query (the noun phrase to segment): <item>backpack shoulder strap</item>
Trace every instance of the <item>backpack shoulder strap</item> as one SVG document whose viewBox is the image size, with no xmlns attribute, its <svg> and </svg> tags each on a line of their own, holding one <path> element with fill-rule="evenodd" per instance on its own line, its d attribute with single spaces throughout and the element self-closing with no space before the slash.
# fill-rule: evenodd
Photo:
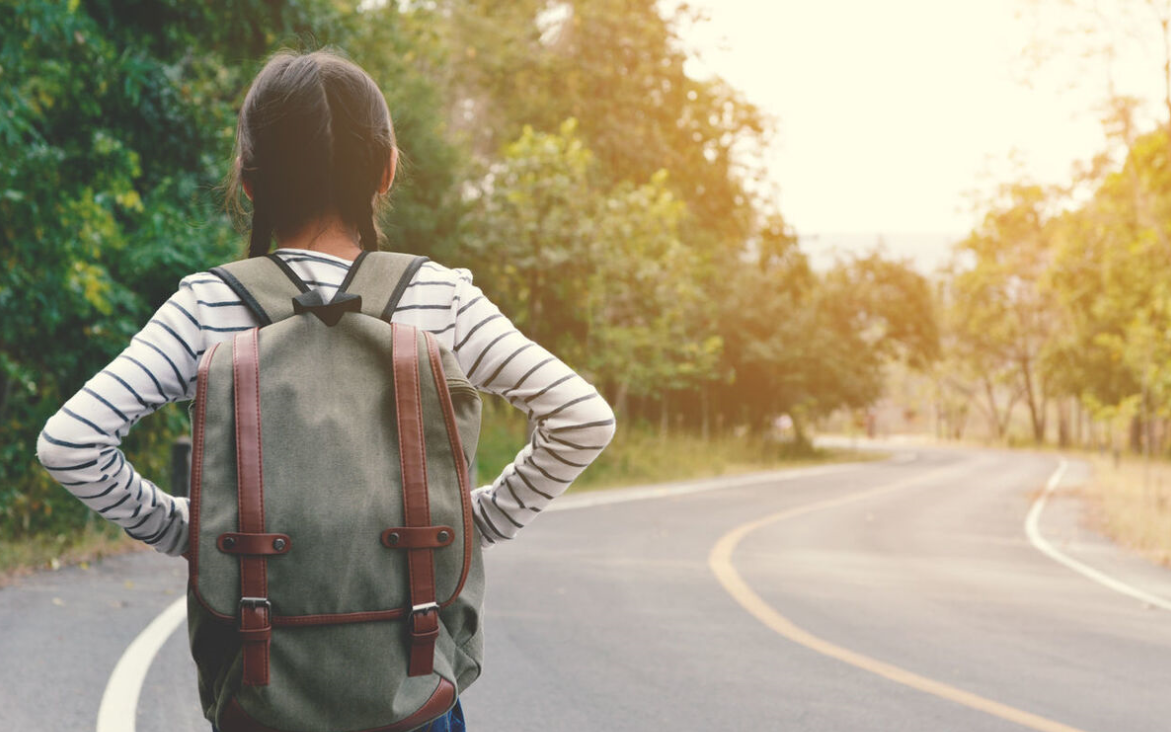
<svg viewBox="0 0 1171 732">
<path fill-rule="evenodd" d="M 262 327 L 292 316 L 295 312 L 293 299 L 311 289 L 286 263 L 273 253 L 266 256 L 246 259 L 213 268 L 209 271 L 224 281 L 260 321 Z M 419 268 L 427 261 L 426 257 L 391 252 L 362 252 L 352 264 L 334 299 L 346 292 L 362 296 L 362 313 L 389 322 L 410 281 Z"/>
<path fill-rule="evenodd" d="M 420 267 L 427 261 L 427 257 L 392 252 L 371 252 L 361 254 L 351 267 L 349 272 L 339 291 L 362 296 L 362 313 L 389 322 L 408 285 Z"/>
<path fill-rule="evenodd" d="M 212 268 L 210 272 L 225 282 L 259 320 L 262 326 L 278 322 L 294 314 L 293 298 L 311 288 L 284 262 L 272 254 L 262 257 L 255 257 Z"/>
</svg>

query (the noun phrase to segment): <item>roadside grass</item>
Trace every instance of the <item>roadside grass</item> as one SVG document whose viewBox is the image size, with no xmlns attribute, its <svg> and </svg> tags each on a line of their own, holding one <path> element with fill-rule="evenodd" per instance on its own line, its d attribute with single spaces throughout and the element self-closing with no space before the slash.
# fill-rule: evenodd
<svg viewBox="0 0 1171 732">
<path fill-rule="evenodd" d="M 570 487 L 571 492 L 712 477 L 824 463 L 884 459 L 887 455 L 874 451 L 798 447 L 790 443 L 747 436 L 702 437 L 684 432 L 670 432 L 665 438 L 648 425 L 629 425 L 619 421 L 615 437 L 595 462 L 590 465 Z M 484 485 L 496 477 L 526 443 L 524 416 L 506 404 L 501 405 L 485 399 L 484 427 L 477 453 L 477 485 Z"/>
<path fill-rule="evenodd" d="M 1124 455 L 1116 466 L 1112 458 L 1092 454 L 1083 456 L 1092 464 L 1093 476 L 1083 491 L 1095 504 L 1095 519 L 1100 529 L 1114 541 L 1138 552 L 1155 562 L 1165 566 L 1171 566 L 1171 462 L 1161 459 L 1152 459 L 1148 465 L 1140 456 Z"/>
<path fill-rule="evenodd" d="M 879 452 L 842 449 L 799 448 L 791 444 L 747 436 L 705 439 L 677 431 L 661 437 L 653 427 L 620 423 L 615 438 L 602 454 L 572 485 L 570 491 L 594 490 L 678 480 L 704 478 L 823 463 L 876 460 L 887 456 Z M 118 527 L 94 517 L 84 526 L 71 533 L 64 532 L 18 538 L 0 537 L 0 588 L 15 578 L 39 570 L 92 562 L 106 556 L 147 549 L 145 545 L 126 536 Z M 502 400 L 485 398 L 483 425 L 477 451 L 477 485 L 485 485 L 497 476 L 527 442 L 525 416 Z"/>
<path fill-rule="evenodd" d="M 71 533 L 60 533 L 49 535 L 34 535 L 20 538 L 0 537 L 0 589 L 18 577 L 27 575 L 39 570 L 55 570 L 63 566 L 76 565 L 84 566 L 108 556 L 149 549 L 146 545 L 132 539 L 114 525 L 100 519 Z"/>
</svg>

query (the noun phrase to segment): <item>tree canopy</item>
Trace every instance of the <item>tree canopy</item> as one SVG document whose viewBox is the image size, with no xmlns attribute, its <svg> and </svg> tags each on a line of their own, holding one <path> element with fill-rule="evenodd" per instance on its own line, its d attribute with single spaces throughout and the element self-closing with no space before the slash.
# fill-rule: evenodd
<svg viewBox="0 0 1171 732">
<path fill-rule="evenodd" d="M 175 2 L 9 0 L 0 11 L 0 258 L 0 511 L 0 530 L 20 532 L 70 526 L 87 519 L 82 507 L 34 467 L 34 438 L 48 416 L 119 350 L 173 291 L 181 277 L 240 255 L 248 220 L 234 221 L 223 198 L 238 110 L 249 81 L 269 54 L 282 46 L 338 48 L 370 72 L 388 99 L 403 156 L 402 172 L 381 221 L 391 249 L 426 254 L 448 265 L 470 267 L 487 294 L 526 332 L 590 378 L 617 408 L 623 428 L 768 429 L 777 415 L 790 414 L 799 425 L 840 407 L 865 407 L 881 395 L 883 363 L 896 358 L 921 369 L 937 356 L 937 335 L 928 282 L 906 264 L 872 256 L 843 261 L 826 273 L 811 268 L 797 237 L 755 181 L 762 173 L 753 155 L 769 140 L 773 123 L 724 80 L 689 76 L 677 23 L 652 0 L 360 3 L 336 0 Z M 149 475 L 163 477 L 167 443 L 187 427 L 182 409 L 164 409 L 135 429 L 126 447 Z"/>
</svg>

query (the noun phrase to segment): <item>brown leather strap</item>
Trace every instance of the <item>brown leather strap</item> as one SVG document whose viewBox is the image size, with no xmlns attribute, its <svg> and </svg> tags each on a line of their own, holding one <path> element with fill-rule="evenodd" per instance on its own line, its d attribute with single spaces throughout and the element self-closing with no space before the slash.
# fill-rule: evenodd
<svg viewBox="0 0 1171 732">
<path fill-rule="evenodd" d="M 428 495 L 417 333 L 414 327 L 392 323 L 392 364 L 395 393 L 404 503 L 404 517 L 407 528 L 431 528 Z M 410 644 L 409 677 L 432 674 L 435 646 L 439 631 L 433 548 L 414 548 L 407 551 L 411 609 L 407 621 Z"/>
<path fill-rule="evenodd" d="M 287 553 L 291 548 L 291 540 L 288 535 L 273 533 L 257 533 L 226 532 L 217 538 L 217 546 L 221 551 L 231 554 L 254 555 L 278 555 Z"/>
<path fill-rule="evenodd" d="M 385 530 L 381 537 L 383 545 L 394 549 L 441 548 L 452 544 L 454 540 L 454 531 L 451 526 L 437 525 L 424 527 L 392 527 Z"/>
<path fill-rule="evenodd" d="M 458 597 L 464 587 L 472 561 L 473 542 L 467 538 L 474 535 L 471 501 L 471 488 L 466 457 L 461 441 L 450 393 L 442 365 L 442 360 L 437 340 L 433 334 L 423 330 L 432 372 L 436 385 L 459 481 L 463 522 L 464 549 L 463 570 L 451 599 Z"/>
<path fill-rule="evenodd" d="M 233 376 L 236 426 L 239 529 L 242 534 L 264 534 L 263 489 L 259 373 L 258 329 L 254 328 L 236 335 L 233 345 Z M 243 653 L 243 685 L 262 686 L 269 684 L 269 652 L 271 640 L 271 607 L 268 600 L 265 556 L 256 554 L 242 554 L 240 558 L 241 593 L 239 620 Z"/>
</svg>

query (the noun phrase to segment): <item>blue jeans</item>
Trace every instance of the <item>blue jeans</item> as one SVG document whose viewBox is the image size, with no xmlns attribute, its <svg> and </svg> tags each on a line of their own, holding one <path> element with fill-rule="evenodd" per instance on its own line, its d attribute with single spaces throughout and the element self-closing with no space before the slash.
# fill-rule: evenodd
<svg viewBox="0 0 1171 732">
<path fill-rule="evenodd" d="M 466 728 L 461 705 L 458 698 L 455 705 L 449 712 L 433 721 L 428 727 L 422 729 L 421 732 L 466 732 Z M 213 724 L 213 732 L 218 732 L 218 730 Z"/>
<path fill-rule="evenodd" d="M 445 715 L 433 721 L 430 726 L 426 728 L 426 732 L 466 732 L 466 727 L 461 705 L 457 698 L 455 706 Z"/>
</svg>

